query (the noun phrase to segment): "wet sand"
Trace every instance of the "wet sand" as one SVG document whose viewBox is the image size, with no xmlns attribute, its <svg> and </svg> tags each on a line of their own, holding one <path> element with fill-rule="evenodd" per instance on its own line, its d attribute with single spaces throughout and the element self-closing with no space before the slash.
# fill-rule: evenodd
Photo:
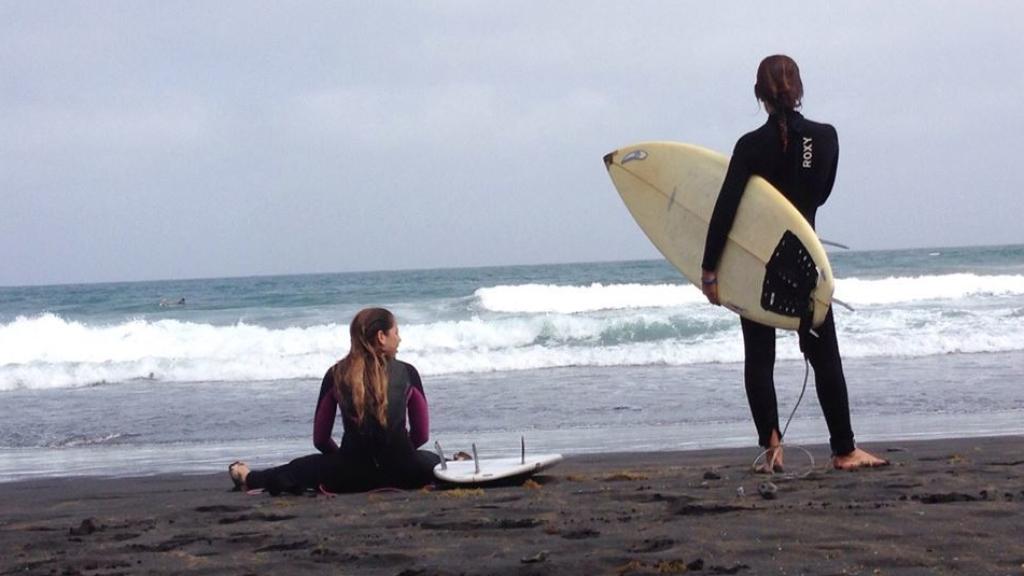
<svg viewBox="0 0 1024 576">
<path fill-rule="evenodd" d="M 769 478 L 749 472 L 756 449 L 575 456 L 523 485 L 485 489 L 445 489 L 341 495 L 269 496 L 231 492 L 227 474 L 106 479 L 66 478 L 0 484 L 0 574 L 380 574 L 384 575 L 497 574 L 1024 574 L 1024 436 L 916 442 L 906 441 L 863 445 L 893 462 L 888 468 L 850 472 L 827 470 L 827 447 L 810 447 L 818 467 L 808 471 L 806 455 L 792 447 L 785 453 L 791 476 L 772 477 L 775 493 L 757 488 Z"/>
</svg>

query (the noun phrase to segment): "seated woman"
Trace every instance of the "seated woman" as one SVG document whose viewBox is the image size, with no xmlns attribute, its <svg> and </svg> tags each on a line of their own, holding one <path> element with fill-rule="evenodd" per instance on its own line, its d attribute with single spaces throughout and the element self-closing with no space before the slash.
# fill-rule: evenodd
<svg viewBox="0 0 1024 576">
<path fill-rule="evenodd" d="M 229 466 L 229 473 L 237 488 L 245 489 L 263 489 L 274 495 L 284 492 L 296 493 L 320 487 L 332 492 L 363 491 L 381 487 L 417 488 L 433 481 L 433 467 L 441 461 L 434 453 L 417 449 L 427 441 L 429 434 L 429 419 L 426 399 L 419 374 L 412 365 L 395 359 L 400 340 L 397 322 L 391 312 L 382 308 L 369 308 L 358 312 L 350 326 L 351 348 L 347 356 L 330 368 L 324 377 L 315 415 L 314 444 L 320 453 L 298 458 L 284 465 L 260 471 L 250 471 L 246 464 L 238 461 Z M 336 409 L 340 409 L 344 431 L 340 447 L 331 437 Z"/>
</svg>

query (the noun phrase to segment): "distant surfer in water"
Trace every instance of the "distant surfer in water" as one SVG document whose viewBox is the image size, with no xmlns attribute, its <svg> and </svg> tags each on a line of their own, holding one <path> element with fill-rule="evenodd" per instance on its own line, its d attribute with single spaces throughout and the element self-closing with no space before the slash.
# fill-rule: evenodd
<svg viewBox="0 0 1024 576">
<path fill-rule="evenodd" d="M 827 201 L 835 180 L 838 158 L 838 136 L 833 126 L 807 120 L 795 109 L 801 106 L 803 88 L 797 63 L 786 55 L 774 55 L 766 58 L 759 65 L 754 89 L 757 100 L 762 103 L 769 117 L 765 124 L 741 137 L 736 144 L 709 226 L 702 265 L 702 290 L 712 304 L 720 305 L 716 270 L 744 190 L 750 176 L 762 176 L 787 197 L 813 227 L 817 208 Z M 831 308 L 823 324 L 812 332 L 805 328 L 800 330 L 800 347 L 814 369 L 816 390 L 829 429 L 834 468 L 845 469 L 886 465 L 886 461 L 856 447 L 850 419 L 847 391 Z M 783 457 L 777 404 L 773 377 L 776 341 L 774 328 L 741 317 L 745 354 L 745 387 L 761 446 L 766 448 L 764 471 L 782 470 Z"/>
<path fill-rule="evenodd" d="M 433 467 L 441 460 L 432 452 L 417 449 L 429 439 L 429 420 L 427 404 L 420 377 L 415 367 L 395 358 L 401 340 L 396 320 L 391 312 L 382 308 L 370 308 L 359 311 L 350 324 L 351 347 L 348 354 L 328 370 L 323 378 L 315 415 L 313 441 L 320 453 L 298 458 L 284 465 L 260 471 L 250 471 L 246 464 L 238 461 L 229 466 L 229 474 L 239 489 L 263 489 L 272 494 L 321 488 L 331 492 L 363 491 L 381 487 L 415 488 L 433 482 Z M 340 409 L 344 431 L 340 447 L 332 438 L 335 416 Z"/>
</svg>

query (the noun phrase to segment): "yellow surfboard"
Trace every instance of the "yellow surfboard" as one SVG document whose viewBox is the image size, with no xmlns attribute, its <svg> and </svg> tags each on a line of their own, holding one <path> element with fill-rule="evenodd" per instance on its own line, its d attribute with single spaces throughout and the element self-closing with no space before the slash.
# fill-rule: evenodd
<svg viewBox="0 0 1024 576">
<path fill-rule="evenodd" d="M 723 305 L 746 318 L 780 328 L 794 330 L 799 328 L 801 316 L 811 313 L 813 327 L 821 326 L 828 311 L 834 289 L 834 278 L 825 250 L 811 225 L 784 196 L 762 177 L 751 178 L 744 192 L 718 268 L 719 296 Z M 728 165 L 728 157 L 705 148 L 676 142 L 646 142 L 617 150 L 605 156 L 604 161 L 614 185 L 637 223 L 660 252 L 695 285 L 700 286 L 701 265 L 708 226 Z"/>
</svg>

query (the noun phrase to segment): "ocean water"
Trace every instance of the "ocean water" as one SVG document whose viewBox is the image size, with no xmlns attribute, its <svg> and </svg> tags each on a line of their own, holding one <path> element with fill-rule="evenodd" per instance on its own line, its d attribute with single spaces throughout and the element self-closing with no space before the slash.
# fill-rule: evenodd
<svg viewBox="0 0 1024 576">
<path fill-rule="evenodd" d="M 431 437 L 451 451 L 476 443 L 482 455 L 515 454 L 523 437 L 529 450 L 577 453 L 617 450 L 668 450 L 751 445 L 757 444 L 743 390 L 741 336 L 736 315 L 711 305 L 666 262 L 648 261 L 0 288 L 0 481 L 68 474 L 119 475 L 220 470 L 237 457 L 265 466 L 311 452 L 311 416 L 323 372 L 347 351 L 347 324 L 358 308 L 382 304 L 397 313 L 403 340 L 399 356 L 420 369 L 431 409 Z M 1024 246 L 831 253 L 838 298 L 855 310 L 837 307 L 836 315 L 857 438 L 862 441 L 897 441 L 910 438 L 1024 433 Z M 806 371 L 793 334 L 781 331 L 776 379 L 782 417 L 794 407 Z M 813 381 L 789 428 L 788 442 L 822 444 L 828 437 L 813 393 Z"/>
</svg>

